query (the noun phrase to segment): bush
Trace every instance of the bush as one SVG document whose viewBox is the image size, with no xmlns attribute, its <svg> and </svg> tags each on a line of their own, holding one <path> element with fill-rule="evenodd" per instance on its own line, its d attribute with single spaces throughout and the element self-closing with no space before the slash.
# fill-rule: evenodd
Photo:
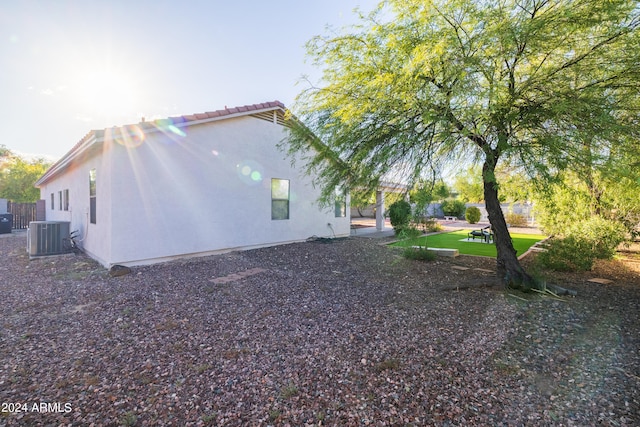
<svg viewBox="0 0 640 427">
<path fill-rule="evenodd" d="M 422 233 L 419 229 L 414 226 L 410 225 L 405 225 L 405 226 L 397 231 L 396 230 L 396 235 L 401 239 L 406 239 L 408 240 L 418 238 Z"/>
<path fill-rule="evenodd" d="M 584 241 L 571 236 L 564 238 L 556 238 L 549 240 L 545 246 L 546 251 L 539 253 L 536 260 L 548 269 L 558 271 L 586 271 L 592 268 L 595 258 L 589 250 L 589 245 Z"/>
<path fill-rule="evenodd" d="M 423 247 L 416 248 L 410 247 L 406 247 L 403 252 L 403 256 L 408 259 L 414 260 L 425 261 L 432 261 L 437 258 L 437 254 L 433 251 L 427 249 Z"/>
<path fill-rule="evenodd" d="M 618 222 L 606 220 L 599 217 L 593 217 L 588 220 L 570 227 L 564 235 L 550 240 L 545 251 L 538 255 L 539 262 L 548 269 L 559 271 L 584 271 L 592 268 L 595 259 L 609 259 L 613 257 L 619 244 L 625 240 L 626 230 L 624 226 Z"/>
<path fill-rule="evenodd" d="M 567 235 L 582 239 L 589 245 L 589 249 L 593 254 L 595 258 L 604 259 L 610 259 L 615 255 L 616 249 L 626 239 L 626 229 L 624 225 L 619 222 L 605 219 L 600 217 L 593 217 L 588 220 L 574 225 L 569 229 Z"/>
<path fill-rule="evenodd" d="M 435 218 L 420 217 L 413 219 L 418 229 L 420 229 L 423 233 L 430 232 L 435 232 L 442 231 L 443 228 L 440 223 L 439 224 Z"/>
<path fill-rule="evenodd" d="M 507 223 L 511 226 L 516 227 L 524 227 L 528 225 L 527 223 L 527 219 L 523 215 L 514 213 L 513 212 L 509 212 L 505 215 L 505 219 Z"/>
<path fill-rule="evenodd" d="M 391 224 L 396 234 L 398 234 L 403 228 L 407 227 L 410 221 L 411 217 L 411 206 L 408 202 L 403 200 L 399 200 L 390 205 L 389 210 L 389 215 Z"/>
<path fill-rule="evenodd" d="M 474 206 L 471 206 L 466 209 L 465 215 L 465 219 L 471 224 L 475 224 L 478 223 L 481 217 L 481 214 L 480 209 Z"/>
<path fill-rule="evenodd" d="M 442 202 L 441 207 L 445 216 L 454 216 L 458 218 L 462 217 L 465 213 L 466 207 L 464 202 L 460 200 L 446 200 Z"/>
</svg>

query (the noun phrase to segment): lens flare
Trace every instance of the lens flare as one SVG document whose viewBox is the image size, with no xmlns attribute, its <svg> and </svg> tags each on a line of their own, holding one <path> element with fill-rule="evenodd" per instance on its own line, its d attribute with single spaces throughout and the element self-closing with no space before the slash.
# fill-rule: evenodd
<svg viewBox="0 0 640 427">
<path fill-rule="evenodd" d="M 180 137 L 185 137 L 186 133 L 183 129 L 177 126 L 170 117 L 166 119 L 158 119 L 153 122 L 156 127 L 160 130 L 166 134 L 171 134 L 176 135 Z"/>
<path fill-rule="evenodd" d="M 128 148 L 136 148 L 143 144 L 145 139 L 145 133 L 138 125 L 129 125 L 118 128 L 105 129 L 105 137 L 114 141 Z"/>
<path fill-rule="evenodd" d="M 237 173 L 242 182 L 249 185 L 255 185 L 263 181 L 263 171 L 264 169 L 261 164 L 253 160 L 245 160 L 237 165 Z"/>
</svg>

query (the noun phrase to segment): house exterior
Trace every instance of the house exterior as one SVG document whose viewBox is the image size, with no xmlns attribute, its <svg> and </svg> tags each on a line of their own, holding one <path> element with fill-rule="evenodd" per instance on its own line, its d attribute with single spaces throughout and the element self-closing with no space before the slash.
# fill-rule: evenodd
<svg viewBox="0 0 640 427">
<path fill-rule="evenodd" d="M 295 169 L 290 158 L 279 148 L 287 136 L 284 105 L 276 101 L 192 115 L 176 117 L 90 132 L 44 174 L 36 183 L 46 204 L 46 220 L 71 222 L 70 230 L 79 230 L 79 244 L 87 254 L 106 267 L 142 265 L 182 258 L 303 241 L 311 237 L 347 237 L 351 229 L 347 195 L 339 196 L 335 207 L 322 207 L 316 202 L 320 194 L 304 171 Z"/>
</svg>

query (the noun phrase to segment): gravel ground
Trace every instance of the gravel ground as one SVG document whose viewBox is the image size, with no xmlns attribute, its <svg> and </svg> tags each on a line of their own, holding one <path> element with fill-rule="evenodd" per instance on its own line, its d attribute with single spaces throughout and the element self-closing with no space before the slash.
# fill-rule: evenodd
<svg viewBox="0 0 640 427">
<path fill-rule="evenodd" d="M 0 425 L 147 426 L 305 426 L 488 425 L 627 426 L 640 424 L 640 257 L 637 252 L 624 255 L 628 260 L 598 264 L 592 273 L 556 275 L 557 283 L 578 290 L 578 298 L 559 300 L 535 295 L 509 294 L 496 287 L 492 272 L 494 260 L 464 256 L 427 263 L 406 260 L 377 240 L 361 238 L 309 242 L 136 268 L 124 277 L 110 277 L 104 269 L 81 254 L 28 260 L 24 232 L 0 237 L 0 404 Z M 606 286 L 585 281 L 595 276 L 615 280 Z"/>
</svg>

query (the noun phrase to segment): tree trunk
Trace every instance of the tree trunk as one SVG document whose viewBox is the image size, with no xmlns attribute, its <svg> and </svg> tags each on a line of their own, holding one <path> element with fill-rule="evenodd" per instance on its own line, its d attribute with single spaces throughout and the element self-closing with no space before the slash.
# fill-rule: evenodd
<svg viewBox="0 0 640 427">
<path fill-rule="evenodd" d="M 535 285 L 532 277 L 526 273 L 520 264 L 509 233 L 504 215 L 499 202 L 497 182 L 495 178 L 495 164 L 489 160 L 485 160 L 483 167 L 483 178 L 485 203 L 490 223 L 492 227 L 494 235 L 494 240 L 497 251 L 497 271 L 498 277 L 507 287 L 525 290 L 531 289 Z"/>
</svg>

